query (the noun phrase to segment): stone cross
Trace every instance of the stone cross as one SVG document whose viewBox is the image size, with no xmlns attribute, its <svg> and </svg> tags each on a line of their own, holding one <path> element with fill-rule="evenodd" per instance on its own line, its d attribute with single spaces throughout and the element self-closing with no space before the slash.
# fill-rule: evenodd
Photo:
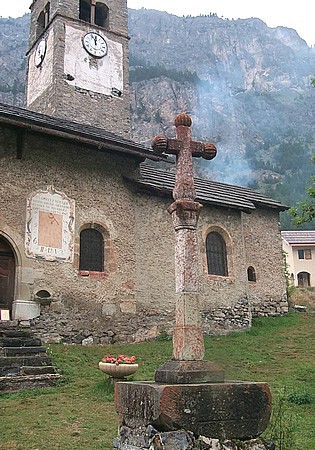
<svg viewBox="0 0 315 450">
<path fill-rule="evenodd" d="M 216 155 L 217 151 L 215 145 L 211 143 L 204 143 L 192 141 L 190 128 L 192 123 L 190 116 L 186 114 L 179 114 L 174 121 L 177 133 L 176 139 L 168 139 L 161 135 L 154 137 L 151 148 L 156 152 L 176 155 L 176 178 L 173 193 L 174 201 L 167 210 L 172 216 L 175 232 L 175 271 L 176 293 L 176 321 L 173 336 L 173 360 L 184 361 L 195 361 L 202 360 L 204 356 L 204 342 L 199 307 L 199 276 L 197 234 L 196 229 L 199 216 L 202 205 L 195 201 L 196 196 L 193 173 L 193 157 L 202 157 L 211 161 Z"/>
</svg>

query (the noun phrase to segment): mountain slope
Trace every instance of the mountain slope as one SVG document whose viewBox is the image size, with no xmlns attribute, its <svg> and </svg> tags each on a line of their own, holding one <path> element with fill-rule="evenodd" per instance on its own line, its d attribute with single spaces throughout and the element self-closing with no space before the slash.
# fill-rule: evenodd
<svg viewBox="0 0 315 450">
<path fill-rule="evenodd" d="M 132 139 L 149 144 L 153 136 L 160 133 L 174 136 L 173 119 L 180 112 L 187 111 L 192 115 L 194 139 L 212 140 L 218 145 L 218 157 L 210 163 L 197 162 L 197 171 L 220 181 L 256 187 L 289 205 L 303 197 L 305 183 L 312 171 L 310 157 L 314 152 L 315 89 L 311 87 L 310 79 L 315 69 L 315 49 L 307 46 L 294 30 L 281 27 L 270 29 L 260 19 L 245 19 L 231 20 L 219 18 L 214 14 L 197 17 L 179 17 L 162 12 L 143 9 L 129 11 L 131 104 L 132 118 Z M 0 19 L 0 101 L 21 105 L 23 101 L 23 87 L 29 16 L 18 19 Z"/>
</svg>

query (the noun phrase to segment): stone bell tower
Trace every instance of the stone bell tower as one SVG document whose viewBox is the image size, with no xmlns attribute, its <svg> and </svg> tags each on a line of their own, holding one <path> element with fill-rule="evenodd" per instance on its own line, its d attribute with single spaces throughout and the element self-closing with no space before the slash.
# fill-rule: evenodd
<svg viewBox="0 0 315 450">
<path fill-rule="evenodd" d="M 63 119 L 67 119 L 87 125 L 97 126 L 125 137 L 129 137 L 129 109 L 130 105 L 128 81 L 128 19 L 127 0 L 33 0 L 31 7 L 31 21 L 29 42 L 26 105 L 31 110 Z"/>
</svg>

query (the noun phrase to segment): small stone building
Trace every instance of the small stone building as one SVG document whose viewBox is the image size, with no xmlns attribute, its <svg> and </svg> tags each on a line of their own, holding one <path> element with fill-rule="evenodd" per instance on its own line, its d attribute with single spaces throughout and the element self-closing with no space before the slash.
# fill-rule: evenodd
<svg viewBox="0 0 315 450">
<path fill-rule="evenodd" d="M 127 7 L 126 0 L 91 1 L 87 0 L 50 1 L 34 0 L 31 6 L 30 48 L 28 54 L 27 109 L 0 104 L 0 319 L 8 318 L 30 324 L 45 341 L 112 343 L 116 341 L 134 342 L 156 337 L 159 333 L 170 332 L 173 326 L 175 294 L 174 267 L 174 230 L 167 209 L 172 199 L 175 172 L 162 170 L 159 166 L 166 158 L 128 139 L 129 116 Z M 206 333 L 225 333 L 231 330 L 249 328 L 254 315 L 279 315 L 287 312 L 286 288 L 278 212 L 285 210 L 284 206 L 251 190 L 196 178 L 197 199 L 203 206 L 198 226 L 200 263 L 202 317 Z"/>
</svg>

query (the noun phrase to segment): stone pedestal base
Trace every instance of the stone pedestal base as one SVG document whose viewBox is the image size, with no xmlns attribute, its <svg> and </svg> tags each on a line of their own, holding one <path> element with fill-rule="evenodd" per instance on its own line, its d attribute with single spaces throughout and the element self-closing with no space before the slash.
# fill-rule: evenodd
<svg viewBox="0 0 315 450">
<path fill-rule="evenodd" d="M 267 383 L 241 382 L 236 382 L 189 384 L 165 384 L 150 382 L 135 382 L 115 383 L 115 403 L 119 418 L 120 426 L 126 426 L 132 429 L 141 427 L 145 428 L 150 425 L 160 431 L 171 431 L 183 429 L 191 431 L 197 436 L 202 435 L 210 438 L 223 439 L 243 439 L 257 437 L 267 428 L 271 412 L 271 395 Z"/>
<path fill-rule="evenodd" d="M 170 384 L 187 384 L 224 382 L 224 370 L 217 364 L 211 361 L 179 361 L 173 360 L 165 363 L 156 370 L 155 375 L 155 381 L 159 383 Z"/>
</svg>

